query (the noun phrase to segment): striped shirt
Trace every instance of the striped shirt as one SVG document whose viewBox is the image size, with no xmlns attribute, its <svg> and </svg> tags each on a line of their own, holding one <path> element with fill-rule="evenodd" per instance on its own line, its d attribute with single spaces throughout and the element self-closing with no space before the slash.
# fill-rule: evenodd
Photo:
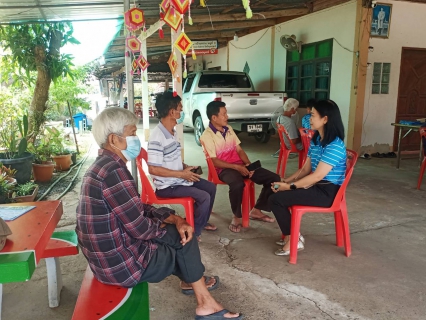
<svg viewBox="0 0 426 320">
<path fill-rule="evenodd" d="M 162 167 L 172 170 L 178 171 L 183 170 L 183 164 L 181 154 L 181 146 L 177 139 L 177 134 L 175 130 L 173 136 L 164 126 L 160 121 L 159 123 L 152 131 L 148 143 L 148 165 Z M 153 175 L 152 176 L 156 189 L 164 189 L 169 187 L 182 185 L 185 186 L 191 186 L 193 183 L 181 178 L 171 177 L 164 177 Z"/>
<path fill-rule="evenodd" d="M 320 161 L 333 167 L 328 174 L 323 179 L 337 185 L 342 185 L 345 177 L 346 165 L 346 160 L 347 156 L 346 152 L 346 148 L 343 141 L 340 138 L 336 137 L 336 139 L 324 147 L 321 146 L 320 141 L 320 136 L 318 135 L 317 145 L 311 140 L 309 151 L 307 156 L 311 158 L 311 164 L 313 173 L 315 171 Z"/>
<path fill-rule="evenodd" d="M 302 127 L 306 129 L 311 129 L 310 122 L 311 114 L 305 114 L 307 115 L 303 116 L 302 121 Z"/>
<path fill-rule="evenodd" d="M 280 115 L 278 119 L 278 123 L 283 125 L 288 134 L 290 140 L 296 139 L 300 138 L 299 132 L 297 128 L 296 123 L 289 117 L 282 115 Z M 290 150 L 292 149 L 291 143 L 288 139 L 286 135 L 284 134 L 283 136 L 286 147 Z M 303 146 L 302 142 L 298 142 L 295 146 L 297 150 L 302 150 Z"/>
<path fill-rule="evenodd" d="M 158 246 L 151 240 L 163 237 L 167 230 L 160 227 L 161 223 L 175 212 L 167 208 L 155 208 L 141 202 L 134 180 L 122 159 L 114 153 L 104 149 L 100 149 L 96 160 L 88 169 L 83 178 L 77 209 L 76 233 L 81 250 L 86 258 L 95 277 L 103 283 L 128 287 L 133 287 L 138 283 L 157 247 Z"/>
</svg>

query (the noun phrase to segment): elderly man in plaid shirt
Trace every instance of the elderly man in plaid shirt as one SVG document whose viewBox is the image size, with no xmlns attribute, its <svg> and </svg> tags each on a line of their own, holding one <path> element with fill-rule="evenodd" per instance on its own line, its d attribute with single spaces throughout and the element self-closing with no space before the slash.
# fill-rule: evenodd
<svg viewBox="0 0 426 320">
<path fill-rule="evenodd" d="M 219 285 L 219 277 L 203 277 L 205 268 L 201 261 L 198 243 L 193 236 L 193 228 L 182 218 L 176 215 L 173 210 L 166 208 L 156 208 L 141 202 L 134 180 L 126 166 L 126 162 L 134 159 L 138 156 L 141 147 L 139 139 L 136 134 L 138 119 L 133 113 L 122 108 L 115 107 L 104 109 L 94 121 L 92 130 L 94 137 L 100 148 L 98 156 L 83 178 L 77 211 L 77 224 L 76 228 L 79 244 L 96 278 L 103 283 L 127 287 L 131 287 L 141 282 L 159 282 L 171 274 L 178 276 L 183 281 L 182 293 L 195 294 L 197 302 L 195 319 L 201 320 L 216 319 L 242 319 L 242 314 L 228 312 L 208 293 Z"/>
</svg>

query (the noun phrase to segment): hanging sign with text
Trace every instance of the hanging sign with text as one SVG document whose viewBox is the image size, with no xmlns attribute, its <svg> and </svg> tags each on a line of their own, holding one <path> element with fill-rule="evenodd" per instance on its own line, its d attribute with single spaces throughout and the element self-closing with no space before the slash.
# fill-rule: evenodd
<svg viewBox="0 0 426 320">
<path fill-rule="evenodd" d="M 218 41 L 216 40 L 206 40 L 204 41 L 193 41 L 193 47 L 196 55 L 218 54 Z M 191 55 L 191 50 L 189 50 L 187 54 L 187 55 Z"/>
</svg>

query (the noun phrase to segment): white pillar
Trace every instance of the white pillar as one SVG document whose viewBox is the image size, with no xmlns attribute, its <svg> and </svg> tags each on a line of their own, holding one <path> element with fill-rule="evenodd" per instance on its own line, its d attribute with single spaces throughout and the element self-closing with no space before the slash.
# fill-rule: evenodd
<svg viewBox="0 0 426 320">
<path fill-rule="evenodd" d="M 143 126 L 145 139 L 146 143 L 149 139 L 149 107 L 150 102 L 148 88 L 148 69 L 144 69 L 146 70 L 141 73 L 142 93 L 142 102 L 143 106 L 142 110 L 143 122 Z M 145 38 L 142 42 L 141 50 L 141 54 L 148 60 L 147 53 L 147 47 L 146 40 Z"/>
<path fill-rule="evenodd" d="M 173 90 L 177 92 L 177 93 L 182 99 L 182 84 L 183 80 L 182 71 L 182 55 L 179 50 L 175 49 L 176 56 L 178 64 L 177 70 L 175 75 L 180 77 L 180 82 L 176 81 L 173 82 Z M 181 144 L 181 150 L 182 161 L 184 161 L 184 149 L 183 128 L 183 124 L 178 124 L 180 125 L 176 125 L 177 137 L 178 142 Z M 179 27 L 178 31 L 171 30 L 171 43 L 173 49 L 174 42 L 181 33 L 181 27 Z"/>
<path fill-rule="evenodd" d="M 128 110 L 130 110 L 133 114 L 134 112 L 134 94 L 133 77 L 131 74 L 132 67 L 132 63 L 130 55 L 128 57 L 125 53 L 125 62 L 126 80 L 126 85 L 128 96 Z M 137 169 L 135 160 L 131 160 L 131 172 L 134 179 L 135 180 L 136 188 L 138 188 L 138 180 Z M 128 11 L 130 8 L 130 0 L 124 0 L 124 12 Z M 127 51 L 127 48 L 125 48 L 125 52 Z"/>
</svg>

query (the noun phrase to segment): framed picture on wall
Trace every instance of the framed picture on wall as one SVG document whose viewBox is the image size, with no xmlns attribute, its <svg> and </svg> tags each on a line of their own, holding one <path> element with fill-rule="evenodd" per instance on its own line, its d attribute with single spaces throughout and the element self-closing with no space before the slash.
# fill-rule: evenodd
<svg viewBox="0 0 426 320">
<path fill-rule="evenodd" d="M 373 11 L 370 34 L 371 37 L 389 38 L 389 35 L 391 19 L 392 4 L 377 3 L 377 4 Z"/>
</svg>

